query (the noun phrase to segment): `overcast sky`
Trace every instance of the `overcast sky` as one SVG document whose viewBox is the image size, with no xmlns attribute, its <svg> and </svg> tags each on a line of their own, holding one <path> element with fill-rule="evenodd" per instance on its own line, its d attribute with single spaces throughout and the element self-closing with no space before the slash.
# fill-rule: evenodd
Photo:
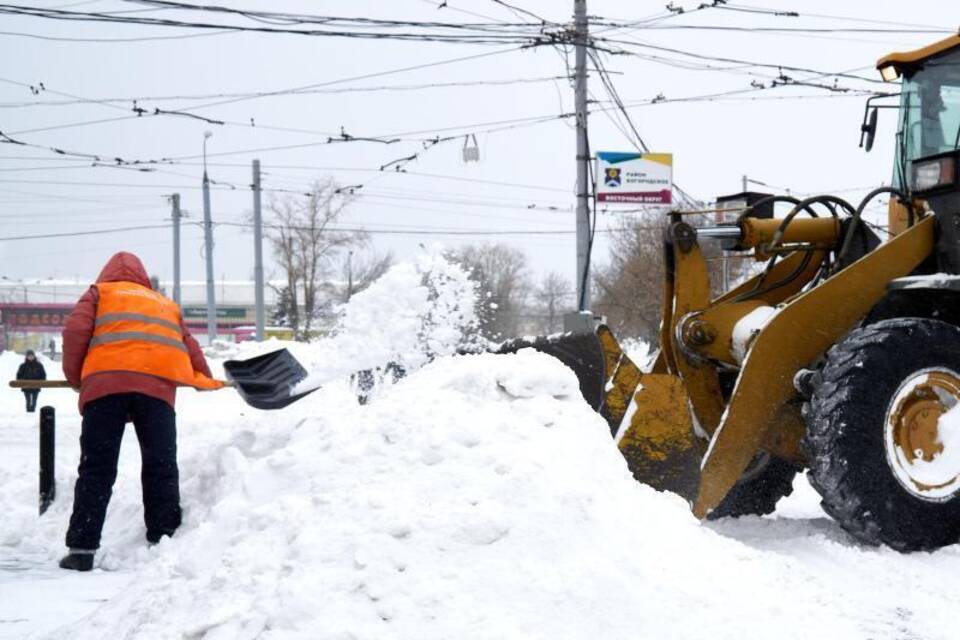
<svg viewBox="0 0 960 640">
<path fill-rule="evenodd" d="M 571 112 L 572 90 L 567 82 L 564 55 L 552 46 L 519 51 L 513 46 L 381 41 L 250 33 L 213 33 L 179 28 L 70 22 L 0 15 L 0 132 L 30 143 L 125 159 L 182 158 L 153 172 L 90 166 L 92 162 L 13 144 L 0 145 L 0 219 L 4 237 L 170 223 L 166 195 L 178 191 L 193 222 L 202 218 L 200 157 L 204 130 L 214 133 L 208 143 L 214 222 L 243 222 L 253 206 L 249 188 L 252 158 L 262 160 L 265 189 L 300 191 L 327 175 L 344 185 L 364 184 L 343 223 L 371 230 L 372 249 L 409 257 L 427 243 L 507 242 L 526 250 L 535 276 L 554 270 L 573 280 L 574 235 L 483 236 L 391 235 L 382 230 L 573 231 L 574 135 L 569 118 L 503 129 L 499 122 Z M 877 143 L 871 155 L 857 148 L 864 97 L 804 86 L 758 90 L 711 101 L 670 102 L 677 98 L 750 89 L 752 82 L 768 85 L 778 70 L 705 60 L 634 46 L 629 51 L 661 57 L 602 56 L 638 130 L 653 151 L 674 153 L 676 183 L 701 200 L 739 190 L 742 175 L 797 193 L 830 192 L 851 198 L 889 180 L 894 126 L 892 112 L 882 113 Z M 604 36 L 710 56 L 877 77 L 872 65 L 881 55 L 938 41 L 943 34 L 737 31 L 674 28 L 678 26 L 957 29 L 960 15 L 953 3 L 932 0 L 855 2 L 761 0 L 763 9 L 801 12 L 801 18 L 712 9 L 652 21 L 631 29 L 594 28 Z M 150 271 L 168 279 L 172 274 L 171 232 L 166 228 L 93 236 L 0 242 L 0 277 L 92 277 L 113 251 L 127 249 L 142 255 Z M 525 20 L 493 0 L 449 0 L 441 10 L 433 0 L 222 2 L 231 7 L 398 19 L 482 22 Z M 131 102 L 42 105 L 69 99 L 137 98 L 144 109 L 180 110 L 219 100 L 157 97 L 275 91 L 323 83 L 325 90 L 392 87 L 386 90 L 272 96 L 197 109 L 192 113 L 231 123 L 220 126 L 178 115 L 133 117 Z M 223 225 L 216 228 L 216 276 L 242 280 L 252 275 L 252 237 L 245 229 Z M 161 10 L 116 0 L 24 0 L 24 4 L 76 11 L 141 11 L 132 15 L 227 22 L 223 16 Z M 666 16 L 663 2 L 588 1 L 590 15 L 627 22 Z M 590 116 L 592 150 L 626 151 L 635 147 L 604 112 Z M 203 279 L 200 227 L 186 226 L 183 233 L 183 279 Z M 515 0 L 514 4 L 558 23 L 570 20 L 573 0 Z M 400 143 L 319 144 L 342 129 L 355 137 L 404 137 Z M 344 82 L 335 81 L 486 53 L 486 57 Z M 465 133 L 476 132 L 481 162 L 464 164 L 461 157 Z M 377 171 L 382 164 L 421 151 L 403 174 Z M 838 79 L 841 88 L 881 90 L 886 87 L 853 79 Z M 421 139 L 450 134 L 461 137 L 425 150 Z M 603 213 L 600 228 L 621 224 L 628 213 Z M 595 73 L 589 86 L 597 100 L 609 100 Z M 421 88 L 426 84 L 520 81 L 525 82 Z M 15 33 L 59 38 L 113 40 L 76 42 L 29 38 Z M 601 234 L 595 258 L 602 263 L 608 250 Z M 187 38 L 129 41 L 123 39 L 199 35 Z M 661 95 L 669 101 L 651 105 L 641 104 Z M 693 10 L 701 1 L 674 3 Z M 284 197 L 283 191 L 270 191 L 263 198 Z M 810 74 L 783 72 L 797 80 Z M 833 85 L 832 75 L 816 82 Z"/>
</svg>

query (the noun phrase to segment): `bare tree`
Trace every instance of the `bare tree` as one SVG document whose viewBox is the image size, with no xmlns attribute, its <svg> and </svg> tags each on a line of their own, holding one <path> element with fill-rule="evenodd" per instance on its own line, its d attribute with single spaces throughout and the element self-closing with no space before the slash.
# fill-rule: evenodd
<svg viewBox="0 0 960 640">
<path fill-rule="evenodd" d="M 380 254 L 373 253 L 358 256 L 358 252 L 348 251 L 347 255 L 342 259 L 340 269 L 343 282 L 340 299 L 344 302 L 348 302 L 353 295 L 365 289 L 384 274 L 395 263 L 391 252 Z"/>
<path fill-rule="evenodd" d="M 268 206 L 273 218 L 265 230 L 265 234 L 270 243 L 275 258 L 286 279 L 279 302 L 278 316 L 298 335 L 300 327 L 299 280 L 300 271 L 298 267 L 296 227 L 299 223 L 297 202 L 292 198 L 272 200 Z"/>
<path fill-rule="evenodd" d="M 656 339 L 659 325 L 663 284 L 663 237 L 667 224 L 667 216 L 659 216 L 632 223 L 612 232 L 609 260 L 607 264 L 594 270 L 593 284 L 595 289 L 594 311 L 606 315 L 608 324 L 619 334 L 638 337 L 652 341 Z"/>
<path fill-rule="evenodd" d="M 314 183 L 309 194 L 273 200 L 268 207 L 273 217 L 265 226 L 265 234 L 271 245 L 274 256 L 286 278 L 285 317 L 298 339 L 308 339 L 319 307 L 322 278 L 330 269 L 331 265 L 342 250 L 361 244 L 367 239 L 362 233 L 337 231 L 331 228 L 340 218 L 353 199 L 352 193 L 342 190 L 332 179 L 328 178 Z"/>
<path fill-rule="evenodd" d="M 572 284 L 557 272 L 549 272 L 541 281 L 535 294 L 540 306 L 539 312 L 543 320 L 543 329 L 548 333 L 553 333 L 562 329 L 562 321 L 561 311 L 567 307 L 566 302 L 572 307 L 575 296 Z"/>
<path fill-rule="evenodd" d="M 595 270 L 593 281 L 595 295 L 594 310 L 606 316 L 608 324 L 619 333 L 655 342 L 658 336 L 664 284 L 664 236 L 670 220 L 666 215 L 649 215 L 612 232 L 609 263 Z M 713 295 L 722 294 L 722 254 L 718 242 L 711 240 L 700 241 L 700 248 L 706 261 Z M 746 277 L 748 266 L 737 260 L 730 260 L 731 287 Z M 690 216 L 683 221 L 695 226 L 710 224 L 709 220 Z"/>
<path fill-rule="evenodd" d="M 482 298 L 479 312 L 481 333 L 486 337 L 495 340 L 518 336 L 525 303 L 530 287 L 525 254 L 519 250 L 504 244 L 465 245 L 452 254 L 451 258 L 464 266 L 478 286 Z"/>
</svg>

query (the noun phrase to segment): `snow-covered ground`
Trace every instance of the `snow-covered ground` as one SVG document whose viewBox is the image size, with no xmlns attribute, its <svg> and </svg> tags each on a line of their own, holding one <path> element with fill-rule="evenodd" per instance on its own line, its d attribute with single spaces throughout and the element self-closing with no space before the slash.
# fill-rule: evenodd
<svg viewBox="0 0 960 640">
<path fill-rule="evenodd" d="M 150 549 L 144 545 L 136 442 L 128 432 L 95 572 L 83 576 L 55 569 L 69 513 L 78 452 L 79 423 L 71 391 L 43 391 L 40 404 L 52 404 L 58 411 L 58 499 L 45 516 L 37 518 L 36 417 L 23 415 L 18 392 L 0 389 L 0 637 L 272 639 L 731 638 L 955 639 L 959 605 L 953 591 L 960 568 L 960 548 L 910 555 L 857 545 L 818 509 L 816 496 L 802 478 L 774 516 L 703 524 L 695 520 L 682 500 L 635 483 L 612 443 L 606 425 L 579 397 L 574 375 L 557 361 L 538 353 L 439 357 L 360 406 L 342 370 L 325 369 L 316 354 L 330 353 L 328 344 L 295 348 L 324 388 L 279 413 L 247 408 L 231 391 L 180 394 L 178 417 L 184 524 L 176 537 Z M 464 320 L 456 294 L 432 323 L 444 340 L 429 341 L 429 355 L 448 353 Z M 392 331 L 369 332 L 339 335 L 344 350 L 364 341 L 381 354 L 391 354 Z M 390 282 L 393 299 L 418 300 L 416 269 Z M 393 306 L 381 321 L 409 329 L 424 310 Z M 19 359 L 7 353 L 0 356 L 0 376 L 10 377 Z M 386 291 L 374 290 L 354 308 L 371 304 Z M 423 354 L 421 341 L 398 348 Z"/>
</svg>

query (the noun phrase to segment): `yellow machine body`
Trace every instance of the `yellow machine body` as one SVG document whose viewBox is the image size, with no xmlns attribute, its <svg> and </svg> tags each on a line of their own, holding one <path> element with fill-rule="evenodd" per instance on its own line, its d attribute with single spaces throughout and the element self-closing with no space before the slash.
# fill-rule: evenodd
<svg viewBox="0 0 960 640">
<path fill-rule="evenodd" d="M 767 196 L 762 210 L 758 203 L 743 209 L 736 223 L 697 228 L 687 222 L 686 212 L 671 212 L 664 243 L 664 278 L 657 358 L 645 371 L 631 361 L 607 326 L 594 333 L 575 333 L 506 343 L 503 352 L 530 346 L 558 357 L 576 371 L 584 397 L 605 418 L 619 450 L 637 481 L 686 497 L 698 519 L 716 515 L 768 512 L 789 487 L 762 506 L 742 500 L 753 491 L 749 484 L 769 469 L 790 471 L 777 477 L 788 484 L 797 470 L 808 466 L 802 443 L 810 434 L 800 408 L 814 397 L 812 381 L 831 356 L 827 352 L 877 313 L 903 303 L 902 288 L 916 285 L 909 276 L 926 276 L 947 270 L 945 285 L 960 297 L 960 257 L 954 257 L 960 244 L 960 213 L 960 197 L 943 193 L 960 194 L 960 151 L 938 152 L 944 166 L 955 168 L 956 184 L 925 191 L 896 186 L 876 188 L 856 207 L 835 196 L 815 196 L 802 201 L 786 196 Z M 768 261 L 761 273 L 715 296 L 701 242 L 707 238 L 719 239 L 727 250 L 751 253 L 757 261 Z M 956 56 L 960 35 L 915 52 L 894 54 L 877 63 L 886 78 L 901 73 L 913 83 L 930 56 Z M 860 216 L 872 198 L 885 194 L 890 198 L 888 238 L 882 244 Z M 914 428 L 929 430 L 929 421 L 909 422 L 918 410 L 904 413 L 901 441 L 912 442 Z M 927 548 L 941 542 L 891 540 L 897 548 Z M 783 217 L 774 217 L 773 203 L 792 202 L 793 208 Z M 923 309 L 906 305 L 892 318 L 908 318 Z M 915 406 L 928 410 L 929 399 L 918 392 Z M 923 451 L 934 451 L 935 439 L 926 438 Z M 818 473 L 821 461 L 813 451 L 812 469 Z"/>
<path fill-rule="evenodd" d="M 651 372 L 642 372 L 624 353 L 608 328 L 601 327 L 597 334 L 605 356 L 604 415 L 635 478 L 649 485 L 683 495 L 691 501 L 695 515 L 702 518 L 717 507 L 759 454 L 768 453 L 803 467 L 804 461 L 799 444 L 805 429 L 793 380 L 795 372 L 808 365 L 855 325 L 884 294 L 888 281 L 911 273 L 934 249 L 934 219 L 930 215 L 824 282 L 808 288 L 817 271 L 819 247 L 837 243 L 840 229 L 834 218 L 796 219 L 785 225 L 780 241 L 809 247 L 788 254 L 764 277 L 759 275 L 716 299 L 711 299 L 707 268 L 693 228 L 676 218 L 669 230 L 668 250 L 660 352 Z M 760 254 L 779 249 L 770 244 L 783 219 L 740 221 L 750 229 L 742 234 Z M 745 355 L 736 355 L 737 325 L 760 307 L 777 308 L 760 328 L 750 330 Z M 731 390 L 721 383 L 721 375 L 736 376 Z"/>
<path fill-rule="evenodd" d="M 637 480 L 687 497 L 697 518 L 707 517 L 747 475 L 756 461 L 773 456 L 800 469 L 806 465 L 801 443 L 806 431 L 795 376 L 821 358 L 837 341 L 853 330 L 886 294 L 891 281 L 909 275 L 937 254 L 937 220 L 926 203 L 890 197 L 889 239 L 881 245 L 874 244 L 852 257 L 846 253 L 853 234 L 828 202 L 829 215 L 817 217 L 808 206 L 799 204 L 783 219 L 742 214 L 735 228 L 696 229 L 679 213 L 672 214 L 665 244 L 665 272 L 658 355 L 649 372 L 643 372 L 627 357 L 608 328 L 600 327 L 596 337 L 603 354 L 603 399 L 599 404 L 618 446 Z M 756 260 L 770 260 L 764 272 L 718 296 L 713 296 L 708 267 L 699 242 L 712 234 L 726 240 L 728 249 L 753 253 Z M 877 64 L 886 79 L 912 74 L 930 58 L 960 48 L 960 36 L 954 36 L 918 51 L 888 55 Z M 860 212 L 846 211 L 859 222 Z"/>
</svg>

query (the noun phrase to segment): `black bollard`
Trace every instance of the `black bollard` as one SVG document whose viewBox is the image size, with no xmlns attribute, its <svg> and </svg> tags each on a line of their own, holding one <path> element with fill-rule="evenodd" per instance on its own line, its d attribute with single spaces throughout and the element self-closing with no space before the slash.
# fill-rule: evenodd
<svg viewBox="0 0 960 640">
<path fill-rule="evenodd" d="M 39 514 L 43 515 L 55 498 L 56 493 L 55 476 L 55 409 L 50 406 L 45 406 L 40 409 L 39 450 Z"/>
</svg>

